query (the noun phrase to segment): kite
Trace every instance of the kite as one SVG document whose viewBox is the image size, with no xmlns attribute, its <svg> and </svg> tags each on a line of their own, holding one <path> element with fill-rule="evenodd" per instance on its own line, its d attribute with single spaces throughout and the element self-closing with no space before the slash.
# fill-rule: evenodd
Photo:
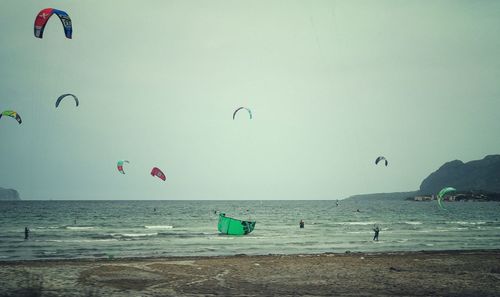
<svg viewBox="0 0 500 297">
<path fill-rule="evenodd" d="M 240 107 L 234 111 L 233 114 L 233 119 L 234 121 L 235 117 L 239 110 L 245 109 L 248 113 L 249 114 L 249 118 L 252 119 L 252 114 L 251 110 L 245 107 Z"/>
<path fill-rule="evenodd" d="M 36 38 L 43 38 L 43 33 L 46 25 L 51 16 L 55 13 L 59 18 L 63 26 L 66 38 L 71 39 L 72 37 L 72 23 L 70 18 L 68 14 L 64 11 L 52 8 L 45 8 L 38 13 L 35 19 L 34 28 L 34 34 Z"/>
<path fill-rule="evenodd" d="M 57 99 L 55 104 L 56 108 L 57 108 L 62 100 L 66 97 L 70 96 L 74 98 L 76 105 L 77 106 L 79 106 L 79 101 L 77 97 L 75 95 L 71 94 L 64 94 L 60 96 L 59 95 L 58 99 Z"/>
<path fill-rule="evenodd" d="M 244 221 L 228 217 L 225 216 L 225 213 L 220 213 L 219 215 L 218 228 L 218 232 L 229 235 L 244 235 L 248 234 L 253 231 L 255 227 L 256 221 Z"/>
<path fill-rule="evenodd" d="M 446 209 L 443 204 L 443 197 L 448 194 L 456 191 L 456 189 L 452 187 L 446 187 L 439 191 L 437 199 L 438 204 L 441 209 L 446 210 Z"/>
<path fill-rule="evenodd" d="M 18 113 L 14 111 L 3 111 L 0 115 L 0 119 L 3 116 L 8 116 L 14 118 L 20 125 L 22 122 L 22 120 Z"/>
<path fill-rule="evenodd" d="M 151 175 L 154 176 L 156 176 L 164 181 L 166 180 L 166 176 L 165 175 L 159 168 L 155 167 L 153 167 L 151 171 Z"/>
<path fill-rule="evenodd" d="M 121 160 L 117 162 L 117 168 L 120 173 L 125 174 L 123 167 L 124 162 L 125 163 L 129 163 L 129 161 L 125 160 L 121 161 Z"/>
<path fill-rule="evenodd" d="M 385 162 L 385 166 L 389 165 L 388 164 L 388 162 L 386 158 L 382 156 L 380 156 L 376 158 L 375 162 L 376 166 L 380 161 L 384 160 Z"/>
</svg>

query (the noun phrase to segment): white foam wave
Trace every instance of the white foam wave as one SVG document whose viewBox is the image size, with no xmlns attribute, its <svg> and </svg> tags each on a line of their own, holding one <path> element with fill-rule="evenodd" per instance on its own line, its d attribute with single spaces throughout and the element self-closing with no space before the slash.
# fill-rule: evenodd
<svg viewBox="0 0 500 297">
<path fill-rule="evenodd" d="M 173 226 L 169 225 L 157 225 L 147 226 L 148 225 L 144 226 L 144 228 L 149 229 L 173 229 Z"/>
<path fill-rule="evenodd" d="M 411 225 L 421 225 L 422 223 L 423 222 L 415 221 L 406 221 L 403 223 Z"/>
<path fill-rule="evenodd" d="M 124 233 L 122 234 L 118 234 L 116 235 L 120 235 L 124 237 L 142 237 L 155 236 L 159 234 L 157 233 Z"/>
<path fill-rule="evenodd" d="M 483 221 L 472 222 L 466 221 L 465 221 L 454 221 L 456 222 L 451 222 L 451 223 L 463 225 L 482 225 L 487 223 Z"/>
<path fill-rule="evenodd" d="M 95 228 L 92 226 L 67 226 L 66 229 L 78 231 L 83 230 L 91 230 Z"/>
</svg>

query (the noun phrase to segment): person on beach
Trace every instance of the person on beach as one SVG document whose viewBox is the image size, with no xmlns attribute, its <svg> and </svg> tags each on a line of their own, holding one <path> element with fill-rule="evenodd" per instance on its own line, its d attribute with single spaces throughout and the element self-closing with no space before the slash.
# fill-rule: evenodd
<svg viewBox="0 0 500 297">
<path fill-rule="evenodd" d="M 301 219 L 300 223 L 299 221 L 299 226 L 300 228 L 304 228 L 304 221 Z"/>
<path fill-rule="evenodd" d="M 375 233 L 373 239 L 374 241 L 378 241 L 379 232 L 380 230 L 378 226 L 375 226 L 373 230 Z"/>
<path fill-rule="evenodd" d="M 27 240 L 29 238 L 29 234 L 30 230 L 29 231 L 28 227 L 25 227 L 25 238 L 23 239 Z"/>
</svg>

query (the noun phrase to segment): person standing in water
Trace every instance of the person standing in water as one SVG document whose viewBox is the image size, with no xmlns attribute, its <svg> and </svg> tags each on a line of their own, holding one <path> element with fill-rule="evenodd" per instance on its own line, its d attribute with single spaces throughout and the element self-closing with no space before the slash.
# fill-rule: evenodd
<svg viewBox="0 0 500 297">
<path fill-rule="evenodd" d="M 304 221 L 301 219 L 300 223 L 299 221 L 299 226 L 300 228 L 304 228 Z"/>
<path fill-rule="evenodd" d="M 380 230 L 378 226 L 375 226 L 373 230 L 375 232 L 374 235 L 373 239 L 374 241 L 378 241 L 379 232 Z"/>
<path fill-rule="evenodd" d="M 25 238 L 23 239 L 27 240 L 29 238 L 29 234 L 30 230 L 29 231 L 28 227 L 25 227 Z"/>
</svg>

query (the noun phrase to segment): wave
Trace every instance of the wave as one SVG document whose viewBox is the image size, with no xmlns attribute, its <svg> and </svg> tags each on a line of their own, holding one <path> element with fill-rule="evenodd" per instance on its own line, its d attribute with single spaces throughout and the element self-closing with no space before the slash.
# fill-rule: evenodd
<svg viewBox="0 0 500 297">
<path fill-rule="evenodd" d="M 420 225 L 424 223 L 417 221 L 416 221 L 405 221 L 404 224 L 413 225 Z"/>
<path fill-rule="evenodd" d="M 169 236 L 181 238 L 190 238 L 194 237 L 211 236 L 217 235 L 219 233 L 200 232 L 185 233 L 167 232 L 161 232 L 157 234 L 159 235 L 157 236 Z"/>
<path fill-rule="evenodd" d="M 158 235 L 158 233 L 115 233 L 113 234 L 109 234 L 113 237 L 111 238 L 120 239 L 136 239 L 145 238 Z"/>
<path fill-rule="evenodd" d="M 342 225 L 373 225 L 378 223 L 376 222 L 334 222 L 331 224 Z"/>
<path fill-rule="evenodd" d="M 139 233 L 141 234 L 133 233 L 125 233 L 120 235 L 123 235 L 121 236 L 128 237 L 140 237 L 155 236 L 159 234 L 157 233 Z"/>
<path fill-rule="evenodd" d="M 112 239 L 114 238 L 113 235 L 109 234 L 99 234 L 95 235 L 89 236 L 89 238 L 94 239 L 100 240 L 103 239 Z"/>
<path fill-rule="evenodd" d="M 474 222 L 462 221 L 457 221 L 453 222 L 449 222 L 452 224 L 469 225 L 480 225 L 487 224 L 487 222 L 481 221 Z"/>
<path fill-rule="evenodd" d="M 117 239 L 106 239 L 102 238 L 104 239 L 53 239 L 41 240 L 41 242 L 49 242 L 68 243 L 94 243 L 97 241 L 103 241 L 101 242 L 109 241 L 113 241 Z M 37 241 L 39 240 L 34 240 Z"/>
<path fill-rule="evenodd" d="M 144 228 L 149 229 L 173 229 L 173 226 L 169 225 L 157 225 L 147 226 L 148 225 L 144 226 Z"/>
<path fill-rule="evenodd" d="M 65 228 L 69 230 L 81 231 L 86 230 L 92 230 L 96 227 L 92 226 L 66 226 Z"/>
</svg>

